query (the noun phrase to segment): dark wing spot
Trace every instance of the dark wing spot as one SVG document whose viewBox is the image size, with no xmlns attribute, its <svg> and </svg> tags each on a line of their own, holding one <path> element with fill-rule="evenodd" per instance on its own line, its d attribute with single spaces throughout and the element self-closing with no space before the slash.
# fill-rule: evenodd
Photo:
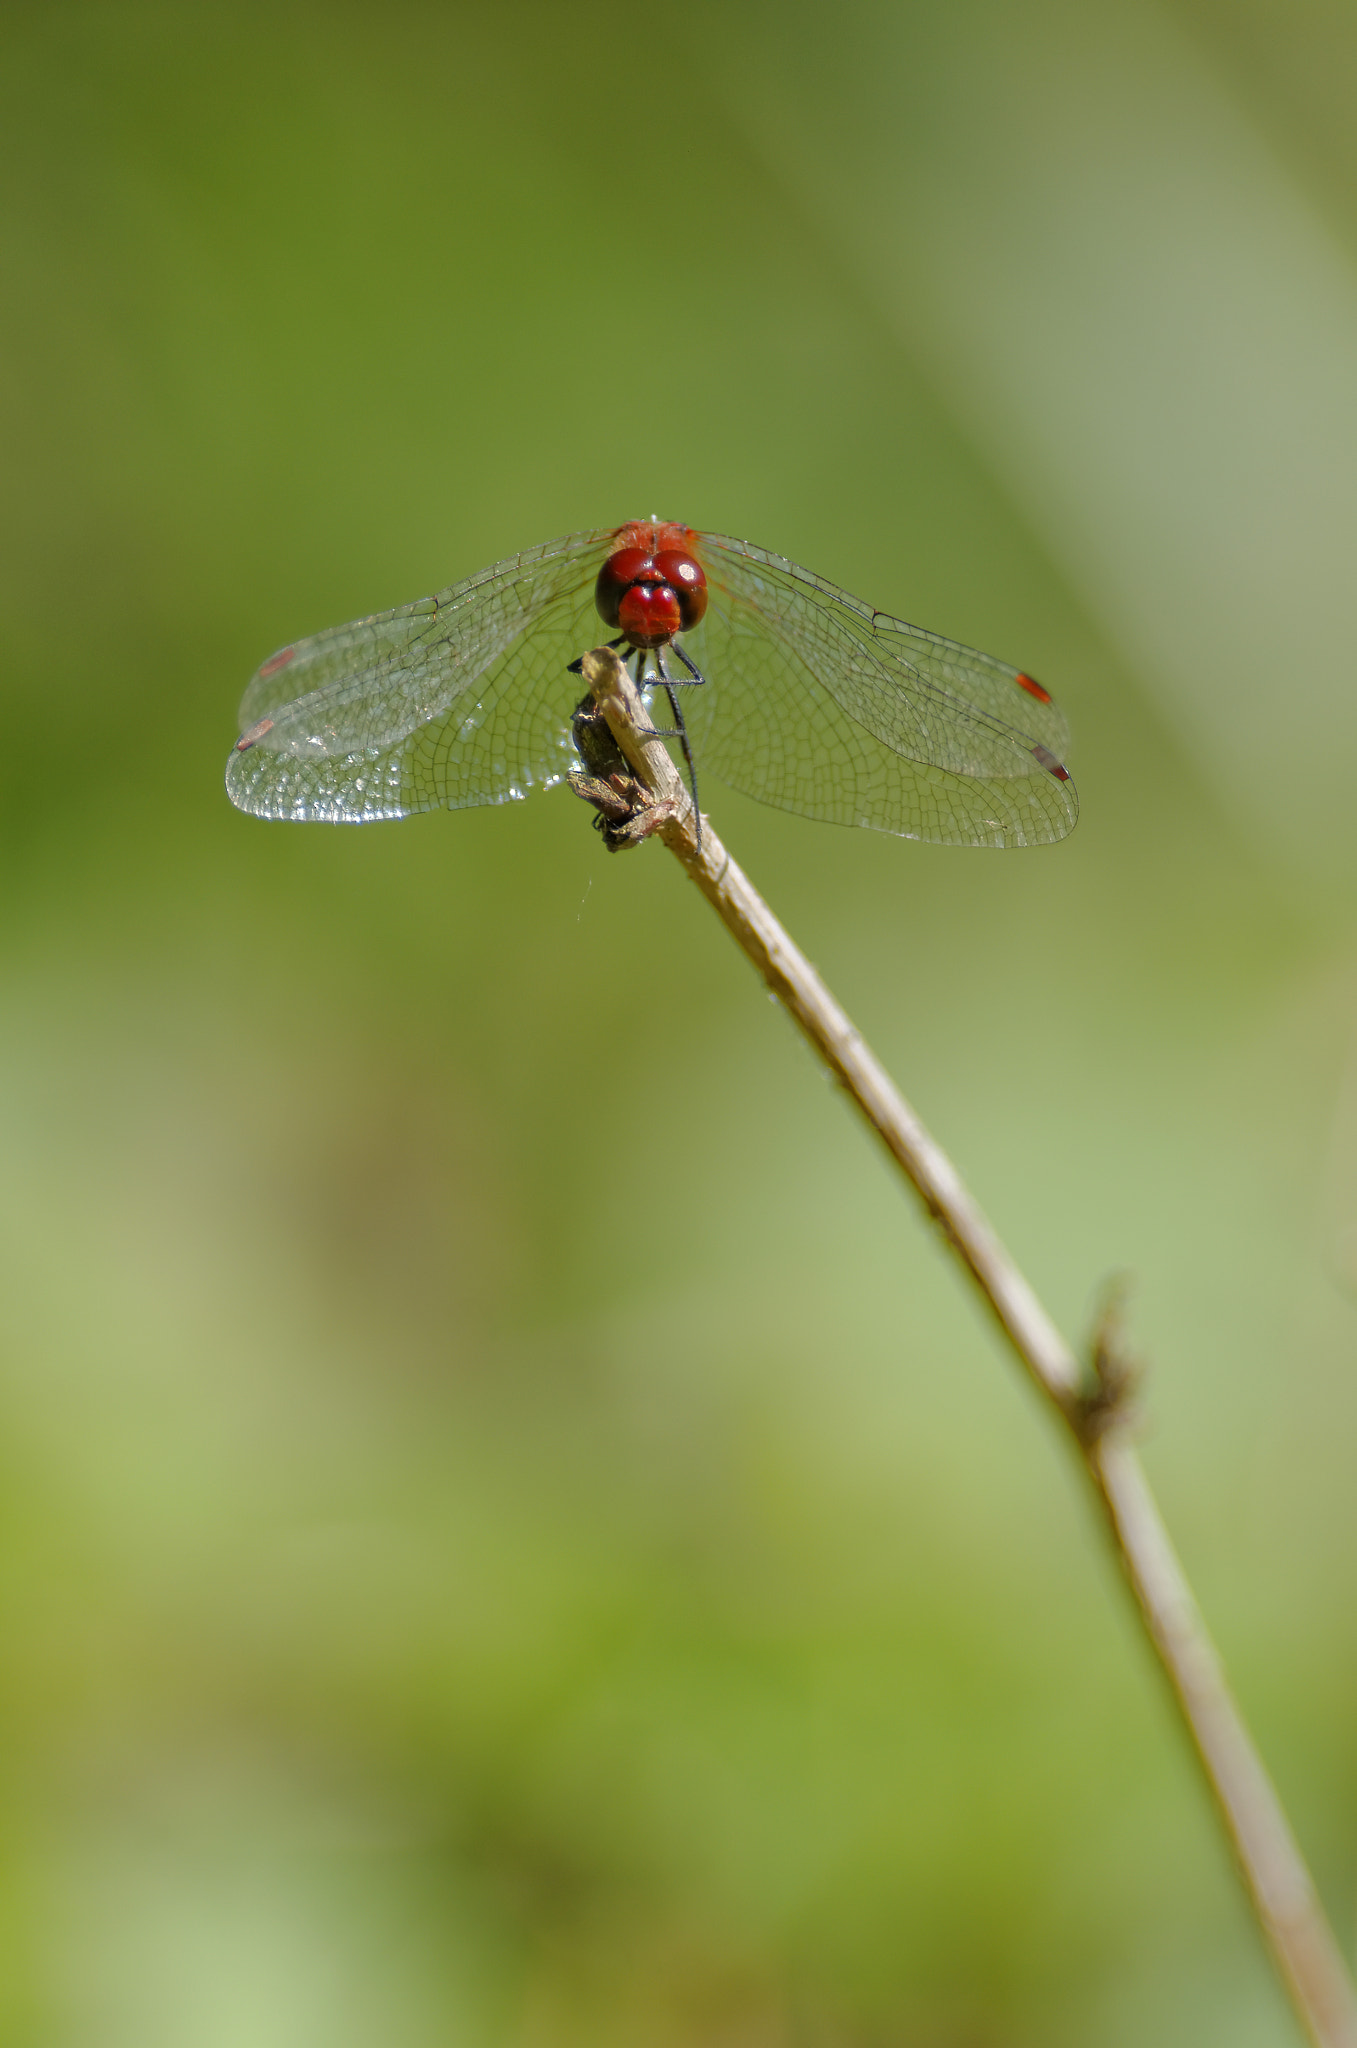
<svg viewBox="0 0 1357 2048">
<path fill-rule="evenodd" d="M 258 672 L 261 679 L 270 677 L 286 667 L 295 654 L 295 647 L 289 646 L 276 654 L 267 661 Z"/>
<path fill-rule="evenodd" d="M 249 750 L 272 728 L 274 721 L 269 718 L 263 718 L 250 727 L 237 741 L 235 750 L 242 752 Z"/>
<path fill-rule="evenodd" d="M 1050 694 L 1036 680 L 1026 673 L 1018 673 L 1014 678 L 1017 684 L 1040 702 L 1049 705 L 1052 701 Z"/>
<path fill-rule="evenodd" d="M 1040 765 L 1055 777 L 1063 781 L 1069 780 L 1068 772 L 1049 749 L 1039 743 L 1032 746 L 1031 752 Z"/>
</svg>

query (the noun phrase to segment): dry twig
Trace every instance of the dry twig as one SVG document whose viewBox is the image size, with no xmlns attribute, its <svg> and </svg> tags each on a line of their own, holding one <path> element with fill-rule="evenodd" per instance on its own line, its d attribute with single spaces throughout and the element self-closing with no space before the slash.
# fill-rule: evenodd
<svg viewBox="0 0 1357 2048">
<path fill-rule="evenodd" d="M 1127 1400 L 1135 1375 L 1121 1348 L 1115 1300 L 1105 1311 L 1086 1372 L 1003 1247 L 953 1167 L 810 965 L 704 820 L 699 844 L 687 790 L 617 654 L 602 647 L 585 656 L 582 670 L 615 746 L 592 727 L 592 775 L 573 778 L 577 792 L 595 804 L 607 842 L 618 849 L 657 835 L 679 859 L 901 1168 L 978 1289 L 1031 1380 L 1063 1420 L 1101 1504 L 1115 1549 L 1224 1824 L 1249 1900 L 1294 2005 L 1315 2048 L 1357 2048 L 1357 1995 L 1284 1812 L 1245 1726 L 1127 1435 Z"/>
</svg>

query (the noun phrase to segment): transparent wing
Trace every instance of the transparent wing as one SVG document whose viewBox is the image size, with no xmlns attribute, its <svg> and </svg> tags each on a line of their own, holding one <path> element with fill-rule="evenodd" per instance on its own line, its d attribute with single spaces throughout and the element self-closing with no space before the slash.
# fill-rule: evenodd
<svg viewBox="0 0 1357 2048">
<path fill-rule="evenodd" d="M 1066 835 L 1077 819 L 1077 797 L 1060 764 L 1067 741 L 1065 720 L 1043 691 L 1013 667 L 881 614 L 788 560 L 730 537 L 704 534 L 698 540 L 711 591 L 706 619 L 682 641 L 710 684 L 684 695 L 699 764 L 751 797 L 816 819 L 869 827 L 936 843 L 1006 846 L 1048 843 Z"/>
<path fill-rule="evenodd" d="M 227 793 L 239 808 L 268 818 L 356 823 L 423 810 L 503 802 L 560 779 L 573 761 L 568 721 L 579 692 L 566 672 L 567 663 L 600 638 L 592 582 L 613 529 L 601 529 L 545 544 L 508 559 L 437 595 L 297 642 L 265 661 L 247 689 L 239 712 L 245 745 L 233 751 L 227 766 Z"/>
</svg>

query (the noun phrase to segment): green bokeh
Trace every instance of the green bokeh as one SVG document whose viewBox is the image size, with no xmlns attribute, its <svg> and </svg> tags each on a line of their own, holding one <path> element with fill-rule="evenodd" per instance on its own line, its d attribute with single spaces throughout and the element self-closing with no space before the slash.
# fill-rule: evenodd
<svg viewBox="0 0 1357 2048">
<path fill-rule="evenodd" d="M 264 652 L 295 635 L 414 597 L 550 535 L 655 511 L 781 549 L 885 608 L 1029 664 L 1070 709 L 1084 820 L 1062 848 L 1000 858 L 816 828 L 704 788 L 713 819 L 916 1100 L 1067 1330 L 1083 1333 L 1106 1274 L 1129 1269 L 1149 1378 L 1150 1474 L 1347 1945 L 1355 1890 L 1357 1170 L 1351 865 L 1305 836 L 1307 771 L 1357 772 L 1328 727 L 1275 721 L 1277 824 L 1248 768 L 1217 772 L 1208 693 L 1179 719 L 1154 660 L 1155 588 L 1132 606 L 1012 477 L 1020 440 L 979 344 L 947 352 L 933 309 L 980 302 L 984 249 L 928 228 L 995 207 L 1041 152 L 1008 43 L 1064 110 L 1082 102 L 1075 67 L 1129 37 L 1167 98 L 1225 108 L 1343 269 L 1357 245 L 1357 184 L 1334 83 L 1357 67 L 1357 28 L 1336 11 L 1205 0 L 1166 14 L 990 5 L 730 7 L 11 5 L 0 21 L 3 433 L 0 1111 L 5 1829 L 0 1867 L 4 2039 L 48 2048 L 1009 2048 L 1009 2044 L 1283 2044 L 1294 2037 L 1073 1470 L 926 1229 L 680 873 L 656 848 L 610 860 L 570 796 L 353 832 L 260 825 L 229 810 L 219 782 L 241 687 Z M 1145 293 L 1139 393 L 1175 400 L 1174 307 Z M 1027 254 L 1057 294 L 1074 274 L 1066 241 L 1033 213 Z M 1097 227 L 1115 274 L 1146 272 L 1145 246 L 1114 210 Z M 1137 530 L 1110 480 L 1078 507 L 1100 541 Z M 1192 447 L 1162 477 L 1166 508 L 1215 475 Z"/>
</svg>

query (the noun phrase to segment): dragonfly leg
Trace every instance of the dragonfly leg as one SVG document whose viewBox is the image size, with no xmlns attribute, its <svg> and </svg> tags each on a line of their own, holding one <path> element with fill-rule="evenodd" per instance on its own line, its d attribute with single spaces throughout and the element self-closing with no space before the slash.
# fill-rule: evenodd
<svg viewBox="0 0 1357 2048">
<path fill-rule="evenodd" d="M 656 650 L 656 660 L 662 685 L 676 721 L 677 733 L 687 767 L 694 815 L 697 851 L 701 852 L 701 815 L 698 797 L 695 763 L 682 712 L 675 691 L 686 683 L 704 681 L 680 649 L 675 648 L 692 672 L 691 678 L 674 678 L 670 676 L 662 647 Z"/>
<path fill-rule="evenodd" d="M 707 679 L 701 674 L 677 640 L 670 642 L 674 652 L 690 672 L 686 678 L 669 678 L 676 686 L 688 686 L 705 685 Z"/>
<path fill-rule="evenodd" d="M 658 677 L 654 676 L 646 677 L 646 667 L 648 650 L 637 650 L 635 657 L 636 668 L 635 679 L 638 689 L 653 688 L 658 680 L 663 684 L 667 683 L 667 676 L 663 666 L 662 653 L 656 657 L 660 673 Z M 683 737 L 678 725 L 673 728 L 653 728 L 652 736 L 662 738 Z"/>
<path fill-rule="evenodd" d="M 676 640 L 668 643 L 690 671 L 688 676 L 682 677 L 672 676 L 665 665 L 663 646 L 657 652 L 657 665 L 659 669 L 659 679 L 667 694 L 674 688 L 705 685 L 707 679 L 700 673 Z M 657 736 L 685 738 L 681 717 L 680 725 L 672 729 L 657 729 Z M 637 673 L 638 684 L 642 678 L 644 657 L 639 655 Z M 681 716 L 674 705 L 676 718 Z M 670 703 L 674 704 L 674 698 L 670 694 Z"/>
</svg>

